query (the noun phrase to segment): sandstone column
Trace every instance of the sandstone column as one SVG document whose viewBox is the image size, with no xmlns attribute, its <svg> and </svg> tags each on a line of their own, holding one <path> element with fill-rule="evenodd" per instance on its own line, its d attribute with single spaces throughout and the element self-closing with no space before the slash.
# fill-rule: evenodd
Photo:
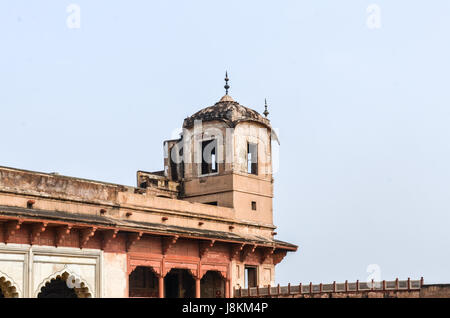
<svg viewBox="0 0 450 318">
<path fill-rule="evenodd" d="M 200 278 L 198 277 L 196 277 L 195 280 L 196 280 L 195 285 L 195 296 L 196 298 L 200 298 L 201 295 L 200 290 L 200 286 L 201 286 L 200 282 Z"/>
<path fill-rule="evenodd" d="M 159 284 L 159 298 L 164 298 L 164 277 L 161 275 L 158 276 Z"/>
</svg>

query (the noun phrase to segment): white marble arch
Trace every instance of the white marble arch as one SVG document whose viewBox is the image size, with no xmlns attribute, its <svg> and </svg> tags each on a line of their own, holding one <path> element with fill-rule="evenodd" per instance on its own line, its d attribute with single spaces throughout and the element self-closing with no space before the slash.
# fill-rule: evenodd
<svg viewBox="0 0 450 318">
<path fill-rule="evenodd" d="M 18 284 L 16 284 L 14 280 L 6 274 L 1 271 L 0 272 L 0 288 L 5 297 L 17 298 L 22 297 L 22 293 L 20 288 Z"/>
<path fill-rule="evenodd" d="M 48 277 L 43 280 L 38 286 L 37 290 L 33 293 L 36 298 L 41 291 L 41 290 L 47 283 L 51 283 L 52 280 L 60 278 L 67 282 L 69 288 L 74 288 L 76 293 L 79 298 L 92 298 L 92 288 L 90 288 L 88 283 L 72 271 L 65 266 L 62 270 L 54 273 Z"/>
</svg>

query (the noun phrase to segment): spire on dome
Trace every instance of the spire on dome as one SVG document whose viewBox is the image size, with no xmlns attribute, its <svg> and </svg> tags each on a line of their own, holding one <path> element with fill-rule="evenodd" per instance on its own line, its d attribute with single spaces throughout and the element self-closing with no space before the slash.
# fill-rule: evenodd
<svg viewBox="0 0 450 318">
<path fill-rule="evenodd" d="M 227 70 L 226 72 L 225 81 L 225 85 L 224 87 L 226 91 L 226 95 L 228 95 L 228 90 L 230 87 L 228 84 L 229 79 L 228 77 Z"/>
<path fill-rule="evenodd" d="M 267 107 L 267 99 L 265 99 L 265 109 L 263 113 L 266 118 L 269 114 Z"/>
<path fill-rule="evenodd" d="M 230 87 L 228 84 L 229 79 L 228 77 L 227 70 L 226 72 L 225 81 L 225 85 L 224 87 L 226 91 L 226 94 L 221 98 L 219 102 L 234 102 L 234 99 L 230 96 L 228 95 L 228 91 Z"/>
</svg>

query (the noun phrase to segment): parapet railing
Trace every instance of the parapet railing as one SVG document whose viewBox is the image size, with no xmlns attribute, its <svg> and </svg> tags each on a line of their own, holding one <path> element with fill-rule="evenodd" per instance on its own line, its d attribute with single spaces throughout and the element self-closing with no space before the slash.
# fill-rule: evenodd
<svg viewBox="0 0 450 318">
<path fill-rule="evenodd" d="M 298 294 L 310 294 L 333 293 L 359 292 L 380 291 L 401 291 L 420 290 L 423 284 L 423 277 L 419 280 L 412 280 L 409 278 L 406 280 L 399 280 L 398 278 L 394 281 L 386 281 L 374 282 L 373 280 L 370 282 L 361 282 L 358 280 L 352 283 L 345 281 L 345 283 L 319 284 L 304 284 L 280 286 L 279 284 L 276 286 L 255 287 L 244 289 L 234 289 L 234 297 L 268 297 L 286 296 Z"/>
</svg>

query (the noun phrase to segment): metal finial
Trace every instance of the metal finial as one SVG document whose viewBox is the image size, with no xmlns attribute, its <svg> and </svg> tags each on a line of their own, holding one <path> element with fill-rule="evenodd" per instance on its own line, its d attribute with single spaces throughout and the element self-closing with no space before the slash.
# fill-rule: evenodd
<svg viewBox="0 0 450 318">
<path fill-rule="evenodd" d="M 267 107 L 268 107 L 267 104 L 267 99 L 265 99 L 265 111 L 263 113 L 265 116 L 266 118 L 269 114 Z"/>
<path fill-rule="evenodd" d="M 229 79 L 228 76 L 227 72 L 226 70 L 225 84 L 224 88 L 226 89 L 226 95 L 228 95 L 228 90 L 230 87 L 228 84 Z"/>
</svg>

